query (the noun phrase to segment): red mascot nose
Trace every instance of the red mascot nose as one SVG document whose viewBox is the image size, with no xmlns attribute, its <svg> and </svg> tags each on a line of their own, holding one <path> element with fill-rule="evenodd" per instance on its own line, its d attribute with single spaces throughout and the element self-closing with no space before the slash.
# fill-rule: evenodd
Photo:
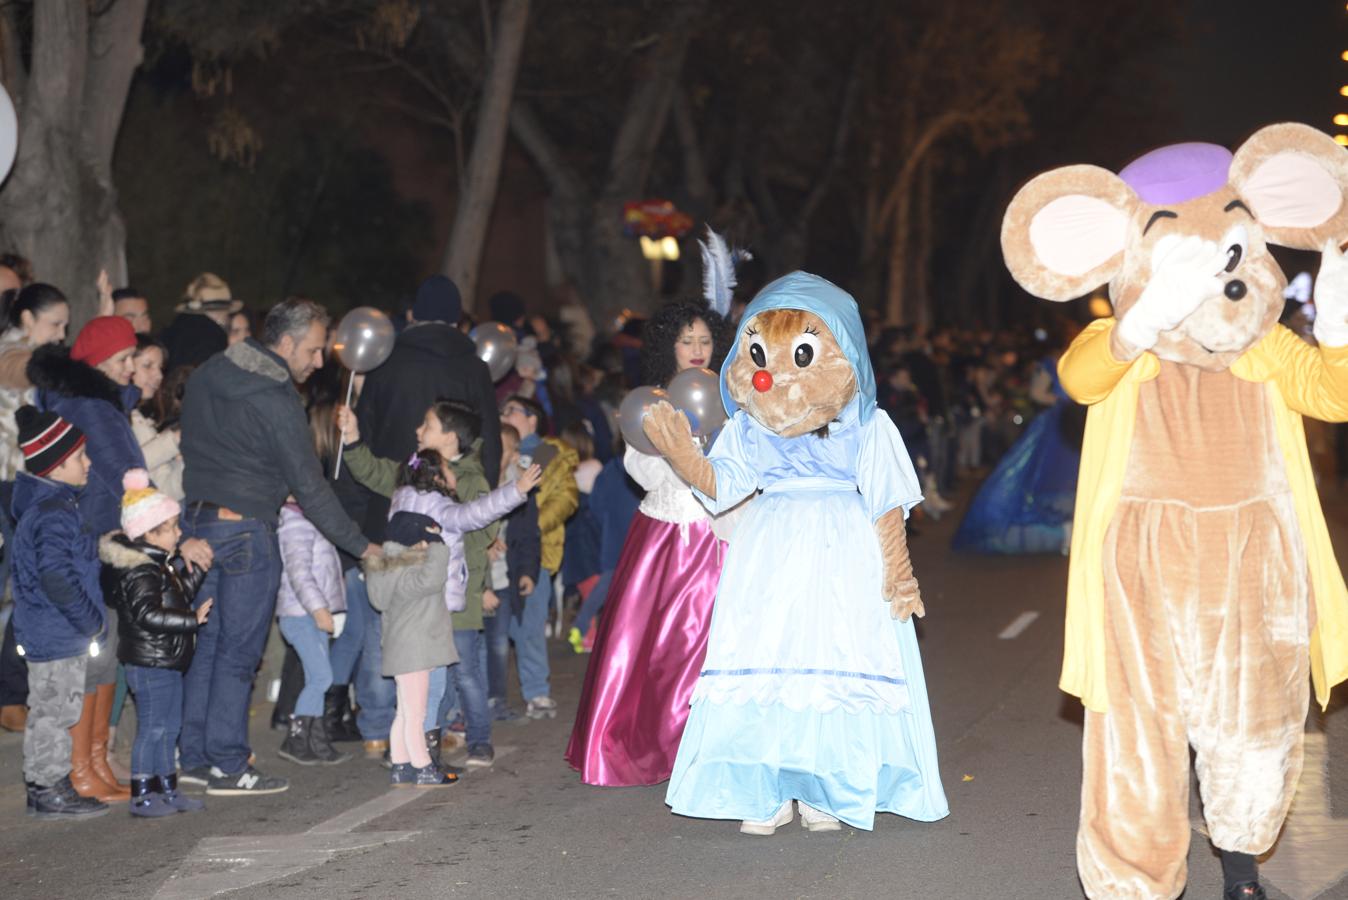
<svg viewBox="0 0 1348 900">
<path fill-rule="evenodd" d="M 765 369 L 759 369 L 752 377 L 752 383 L 755 389 L 760 392 L 766 392 L 772 388 L 773 384 L 773 379 L 771 373 Z"/>
</svg>

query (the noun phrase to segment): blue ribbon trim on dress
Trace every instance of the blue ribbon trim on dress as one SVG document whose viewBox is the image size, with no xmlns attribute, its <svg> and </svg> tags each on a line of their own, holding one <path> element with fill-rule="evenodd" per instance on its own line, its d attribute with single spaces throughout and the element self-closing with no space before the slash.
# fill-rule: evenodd
<svg viewBox="0 0 1348 900">
<path fill-rule="evenodd" d="M 880 675 L 831 669 L 807 668 L 746 668 L 744 669 L 720 669 L 702 670 L 700 676 L 745 676 L 765 674 L 778 675 L 800 674 L 809 675 L 819 675 L 852 678 L 870 681 L 876 681 L 896 685 L 906 685 L 906 679 Z"/>
<path fill-rule="evenodd" d="M 821 476 L 795 476 L 780 479 L 761 488 L 765 494 L 808 491 L 831 492 L 854 494 L 859 492 L 859 487 L 855 481 Z"/>
</svg>

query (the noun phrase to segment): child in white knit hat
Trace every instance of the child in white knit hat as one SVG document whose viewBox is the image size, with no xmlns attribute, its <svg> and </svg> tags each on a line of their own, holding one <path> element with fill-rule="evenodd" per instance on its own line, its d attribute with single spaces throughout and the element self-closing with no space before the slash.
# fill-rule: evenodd
<svg viewBox="0 0 1348 900">
<path fill-rule="evenodd" d="M 207 571 L 185 562 L 178 554 L 180 505 L 172 498 L 150 486 L 144 469 L 133 469 L 125 475 L 121 517 L 122 531 L 111 533 L 100 540 L 101 580 L 106 603 L 118 611 L 118 658 L 125 666 L 128 686 L 136 699 L 137 731 L 132 751 L 131 815 L 155 818 L 204 808 L 201 802 L 178 792 L 174 752 L 181 728 L 183 676 L 193 657 L 196 631 L 205 622 L 214 600 L 208 599 L 193 612 L 192 603 Z"/>
</svg>

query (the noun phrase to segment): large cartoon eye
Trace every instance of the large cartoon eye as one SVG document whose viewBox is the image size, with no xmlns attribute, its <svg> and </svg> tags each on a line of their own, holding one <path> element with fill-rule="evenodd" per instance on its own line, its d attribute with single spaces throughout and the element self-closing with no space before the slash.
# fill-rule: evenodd
<svg viewBox="0 0 1348 900">
<path fill-rule="evenodd" d="M 750 356 L 755 365 L 761 368 L 766 367 L 766 356 L 764 346 L 762 342 L 755 339 L 750 344 L 749 350 Z"/>
<path fill-rule="evenodd" d="M 1224 271 L 1228 273 L 1234 272 L 1246 255 L 1248 244 L 1248 235 L 1244 225 L 1238 225 L 1229 230 L 1223 239 L 1221 246 L 1225 247 L 1226 259 Z"/>
<path fill-rule="evenodd" d="M 813 360 L 819 347 L 819 341 L 815 334 L 808 332 L 798 337 L 793 347 L 793 358 L 797 367 L 804 368 L 809 366 Z"/>
</svg>

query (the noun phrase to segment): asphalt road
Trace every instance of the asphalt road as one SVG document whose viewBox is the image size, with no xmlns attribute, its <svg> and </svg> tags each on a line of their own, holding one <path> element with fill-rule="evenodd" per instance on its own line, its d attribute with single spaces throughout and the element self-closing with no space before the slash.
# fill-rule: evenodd
<svg viewBox="0 0 1348 900">
<path fill-rule="evenodd" d="M 384 770 L 360 757 L 335 768 L 303 769 L 274 757 L 281 736 L 264 729 L 270 706 L 256 707 L 254 741 L 262 768 L 292 777 L 289 793 L 263 798 L 210 798 L 206 813 L 136 821 L 119 810 L 87 823 L 33 823 L 24 818 L 19 735 L 0 734 L 0 898 L 183 898 L 231 887 L 230 898 L 650 897 L 763 898 L 1078 898 L 1074 846 L 1080 772 L 1080 706 L 1056 690 L 1062 635 L 1064 558 L 989 559 L 954 556 L 947 548 L 953 521 L 944 522 L 924 525 L 913 550 L 929 613 L 919 627 L 951 816 L 931 825 L 880 815 L 875 831 L 812 834 L 793 826 L 768 839 L 741 836 L 735 823 L 677 818 L 663 804 L 664 788 L 603 789 L 584 786 L 562 759 L 586 659 L 553 642 L 554 694 L 562 709 L 558 720 L 497 729 L 498 762 L 447 789 L 427 792 L 389 791 Z M 1265 871 L 1270 898 L 1348 898 L 1348 712 L 1341 687 L 1334 710 L 1307 720 L 1319 756 L 1286 834 Z M 1193 832 L 1188 899 L 1221 897 L 1220 863 L 1201 833 Z M 1348 518 L 1334 524 L 1336 544 L 1348 549 Z"/>
</svg>

